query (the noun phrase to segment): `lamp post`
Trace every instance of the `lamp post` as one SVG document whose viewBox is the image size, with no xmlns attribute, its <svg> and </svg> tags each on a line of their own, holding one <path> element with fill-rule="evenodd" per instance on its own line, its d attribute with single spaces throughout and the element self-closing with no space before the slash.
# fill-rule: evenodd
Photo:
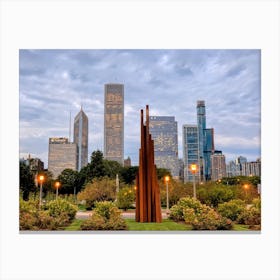
<svg viewBox="0 0 280 280">
<path fill-rule="evenodd" d="M 168 182 L 170 181 L 170 177 L 168 175 L 164 177 L 164 180 L 166 184 L 166 213 L 170 212 L 169 211 L 169 197 Z"/>
<path fill-rule="evenodd" d="M 45 179 L 43 175 L 40 175 L 39 177 L 40 187 L 39 202 L 39 209 L 41 209 L 42 201 L 42 186 L 44 179 Z"/>
<path fill-rule="evenodd" d="M 197 171 L 197 165 L 195 164 L 191 164 L 190 167 L 190 169 L 193 175 L 193 196 L 196 200 L 196 190 L 195 179 L 195 175 Z"/>
<path fill-rule="evenodd" d="M 116 176 L 116 197 L 115 201 L 117 201 L 119 190 L 119 178 L 117 173 Z"/>
<path fill-rule="evenodd" d="M 60 182 L 58 180 L 56 183 L 55 181 L 56 195 L 56 201 L 58 197 L 58 190 L 60 186 Z"/>
</svg>

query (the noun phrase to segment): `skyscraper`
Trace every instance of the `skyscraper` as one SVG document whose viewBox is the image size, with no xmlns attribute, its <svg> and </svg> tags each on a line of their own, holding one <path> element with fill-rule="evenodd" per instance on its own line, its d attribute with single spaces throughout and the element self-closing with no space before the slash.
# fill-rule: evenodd
<svg viewBox="0 0 280 280">
<path fill-rule="evenodd" d="M 68 169 L 77 170 L 77 144 L 75 143 L 70 143 L 67 138 L 61 137 L 59 138 L 49 138 L 49 142 L 48 165 L 48 171 L 49 171 L 53 174 L 54 178 L 58 178 L 57 177 L 64 169 Z"/>
<path fill-rule="evenodd" d="M 222 153 L 222 151 L 215 151 L 214 154 L 211 155 L 211 180 L 215 181 L 220 179 L 224 177 L 226 177 L 226 168 L 225 157 Z"/>
<path fill-rule="evenodd" d="M 159 168 L 165 168 L 171 171 L 172 177 L 179 178 L 179 170 L 178 147 L 178 137 L 177 122 L 175 121 L 175 117 L 171 116 L 149 116 L 149 125 L 151 136 L 154 141 L 155 163 Z"/>
<path fill-rule="evenodd" d="M 211 156 L 214 152 L 214 129 L 212 128 L 206 128 L 204 131 L 204 149 L 203 153 L 204 163 L 204 176 L 205 180 L 210 180 L 211 178 Z"/>
<path fill-rule="evenodd" d="M 212 128 L 206 128 L 206 118 L 205 101 L 201 100 L 200 100 L 198 101 L 197 102 L 197 122 L 198 132 L 199 150 L 200 172 L 200 176 L 202 180 L 210 180 L 211 176 L 211 154 L 213 154 L 214 150 L 214 129 Z"/>
<path fill-rule="evenodd" d="M 105 84 L 104 103 L 104 158 L 111 160 L 118 161 L 122 166 L 124 159 L 124 84 Z"/>
<path fill-rule="evenodd" d="M 199 143 L 198 126 L 185 124 L 184 126 L 183 124 L 183 150 L 184 172 L 184 182 L 188 182 L 193 181 L 193 175 L 190 169 L 190 164 L 194 164 L 198 165 L 198 170 L 200 170 L 199 165 L 200 167 L 199 147 Z M 197 172 L 196 177 L 195 175 L 195 180 L 198 181 L 200 180 L 200 172 Z"/>
<path fill-rule="evenodd" d="M 77 170 L 80 171 L 82 167 L 86 166 L 88 163 L 88 119 L 81 107 L 81 111 L 77 114 L 74 120 L 74 141 L 77 145 Z"/>
</svg>

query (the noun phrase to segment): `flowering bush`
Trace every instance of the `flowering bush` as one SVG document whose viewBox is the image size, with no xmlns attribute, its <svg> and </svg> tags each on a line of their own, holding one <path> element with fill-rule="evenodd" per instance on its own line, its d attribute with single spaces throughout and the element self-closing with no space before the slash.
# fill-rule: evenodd
<svg viewBox="0 0 280 280">
<path fill-rule="evenodd" d="M 50 215 L 51 216 L 56 218 L 62 216 L 60 215 L 64 215 L 68 216 L 69 221 L 73 220 L 75 216 L 78 209 L 77 206 L 76 206 L 69 202 L 63 199 L 59 199 L 51 201 L 46 205 L 46 207 Z"/>
<path fill-rule="evenodd" d="M 26 201 L 20 200 L 20 220 L 19 218 L 20 226 L 20 230 L 56 230 L 61 229 L 70 223 L 71 220 L 75 217 L 76 211 L 75 206 L 67 202 L 62 200 L 58 201 L 52 201 L 47 204 L 46 209 L 38 210 L 37 202 L 31 201 Z"/>
<path fill-rule="evenodd" d="M 236 220 L 240 214 L 244 211 L 246 206 L 245 201 L 238 199 L 234 200 L 232 200 L 228 202 L 223 203 L 218 205 L 218 211 L 222 216 L 232 220 L 232 221 L 236 221 Z"/>
<path fill-rule="evenodd" d="M 122 230 L 127 229 L 127 226 L 125 221 L 121 216 L 121 211 L 117 208 L 113 202 L 107 201 L 103 201 L 105 202 L 98 202 L 95 204 L 95 208 L 92 213 L 92 216 L 81 224 L 81 229 L 84 230 Z"/>
<path fill-rule="evenodd" d="M 190 197 L 183 197 L 185 198 L 181 198 L 176 205 L 172 206 L 170 210 L 170 218 L 176 221 L 183 221 L 185 220 L 184 215 L 184 209 L 189 208 L 193 209 L 195 213 L 202 207 L 202 203 L 201 205 L 200 201 Z"/>
<path fill-rule="evenodd" d="M 232 228 L 232 221 L 228 219 L 221 217 L 215 210 L 210 207 L 205 205 L 201 205 L 201 209 L 200 207 L 195 213 L 194 209 L 188 208 L 184 209 L 184 214 L 185 222 L 192 225 L 193 229 L 196 230 L 228 230 Z"/>
<path fill-rule="evenodd" d="M 132 207 L 132 205 L 135 201 L 135 190 L 131 187 L 125 187 L 121 188 L 117 195 L 117 204 L 118 208 L 126 210 L 131 207 Z"/>
<path fill-rule="evenodd" d="M 260 209 L 257 208 L 253 206 L 247 209 L 243 209 L 245 210 L 238 216 L 237 221 L 238 223 L 252 226 L 255 225 L 261 225 L 261 213 Z"/>
<path fill-rule="evenodd" d="M 223 217 L 213 209 L 210 207 L 193 198 L 186 197 L 179 200 L 179 202 L 170 209 L 170 218 L 176 221 L 185 221 L 185 223 L 190 224 L 194 230 L 220 230 L 224 229 L 227 230 L 232 228 L 232 221 L 229 219 Z"/>
</svg>

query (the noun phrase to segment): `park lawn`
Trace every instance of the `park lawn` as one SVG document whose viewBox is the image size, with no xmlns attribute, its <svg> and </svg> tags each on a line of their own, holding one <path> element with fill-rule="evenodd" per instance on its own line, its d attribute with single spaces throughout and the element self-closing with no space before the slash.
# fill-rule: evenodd
<svg viewBox="0 0 280 280">
<path fill-rule="evenodd" d="M 236 231 L 246 231 L 250 230 L 249 227 L 249 225 L 238 224 L 234 224 L 233 226 L 233 230 Z"/>
<path fill-rule="evenodd" d="M 161 223 L 139 223 L 137 222 L 133 219 L 126 219 L 126 221 L 128 226 L 128 230 L 131 231 L 139 231 L 143 230 L 152 231 L 178 231 L 191 230 L 191 226 L 184 224 L 180 224 L 170 220 L 165 219 L 161 221 L 163 222 Z"/>
<path fill-rule="evenodd" d="M 125 219 L 126 222 L 128 226 L 128 231 L 181 231 L 192 230 L 192 226 L 187 224 L 179 223 L 166 219 L 163 220 L 162 223 L 139 223 L 137 222 L 133 219 Z M 64 229 L 66 231 L 81 231 L 80 226 L 81 224 L 84 220 L 79 219 L 75 219 L 71 224 Z M 248 225 L 234 224 L 232 230 L 235 231 L 246 231 L 250 230 Z M 126 231 L 121 231 L 124 232 Z"/>
<path fill-rule="evenodd" d="M 81 223 L 85 220 L 78 219 L 74 219 L 71 224 L 64 229 L 64 230 L 69 231 L 77 231 L 81 230 L 80 227 Z"/>
</svg>

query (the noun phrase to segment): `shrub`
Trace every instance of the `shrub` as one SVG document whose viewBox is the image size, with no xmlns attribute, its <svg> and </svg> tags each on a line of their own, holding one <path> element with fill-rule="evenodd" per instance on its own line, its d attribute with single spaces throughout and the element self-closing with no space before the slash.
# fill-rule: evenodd
<svg viewBox="0 0 280 280">
<path fill-rule="evenodd" d="M 206 202 L 207 204 L 213 207 L 216 207 L 221 203 L 227 202 L 234 198 L 234 193 L 232 190 L 225 186 L 218 186 L 209 191 L 208 196 L 207 194 Z"/>
<path fill-rule="evenodd" d="M 36 222 L 36 218 L 33 214 L 26 212 L 20 212 L 20 220 L 19 218 L 20 226 L 20 230 L 34 230 L 34 229 Z M 35 229 L 36 231 L 36 228 Z"/>
<path fill-rule="evenodd" d="M 59 199 L 51 201 L 46 205 L 46 206 L 51 217 L 57 218 L 61 216 L 62 215 L 67 215 L 69 220 L 69 221 L 73 220 L 75 216 L 78 209 L 77 206 L 74 205 L 67 201 L 63 199 Z"/>
<path fill-rule="evenodd" d="M 194 230 L 228 230 L 232 228 L 232 221 L 229 219 L 224 218 L 219 215 L 215 210 L 208 206 L 204 205 L 202 205 L 200 209 L 196 212 L 192 209 L 188 208 L 184 209 L 184 216 L 186 223 L 187 223 L 191 224 Z"/>
<path fill-rule="evenodd" d="M 102 201 L 114 201 L 116 197 L 116 185 L 115 180 L 107 178 L 102 178 L 104 179 L 95 179 L 90 183 L 86 185 L 84 190 L 79 193 L 78 193 L 77 197 L 79 201 L 85 201 L 85 205 L 87 209 L 92 209 L 94 206 L 95 202 Z"/>
<path fill-rule="evenodd" d="M 189 208 L 193 209 L 195 213 L 202 207 L 202 204 L 197 200 L 193 198 L 187 197 L 183 197 L 185 198 L 181 198 L 176 205 L 172 206 L 170 210 L 170 218 L 176 221 L 183 221 L 185 220 L 183 210 L 188 207 Z"/>
<path fill-rule="evenodd" d="M 126 222 L 125 221 L 121 216 L 121 211 L 116 207 L 114 203 L 107 201 L 103 201 L 105 202 L 97 202 L 90 218 L 82 223 L 81 225 L 81 229 L 84 230 L 123 230 L 127 228 Z"/>
<path fill-rule="evenodd" d="M 257 208 L 253 206 L 247 209 L 243 209 L 245 210 L 241 213 L 240 214 L 237 219 L 237 222 L 241 224 L 249 225 L 253 226 L 254 225 L 261 225 L 261 213 L 260 209 Z"/>
<path fill-rule="evenodd" d="M 20 230 L 55 230 L 60 229 L 69 224 L 71 220 L 75 217 L 76 211 L 75 206 L 67 202 L 62 200 L 54 201 L 49 202 L 46 206 L 46 210 L 38 210 L 38 205 L 37 201 L 26 201 L 20 200 Z"/>
<path fill-rule="evenodd" d="M 218 211 L 222 216 L 223 217 L 230 219 L 233 221 L 235 221 L 238 217 L 245 209 L 246 206 L 244 201 L 242 200 L 236 199 L 238 200 L 232 200 L 228 202 L 224 202 L 224 203 L 218 205 Z"/>
<path fill-rule="evenodd" d="M 117 204 L 118 208 L 126 210 L 131 207 L 132 207 L 132 205 L 135 201 L 135 192 L 133 188 L 131 187 L 124 187 L 122 188 L 121 188 L 117 195 Z"/>
<path fill-rule="evenodd" d="M 252 203 L 255 208 L 261 211 L 261 199 L 260 198 L 256 198 L 252 200 Z"/>
</svg>

